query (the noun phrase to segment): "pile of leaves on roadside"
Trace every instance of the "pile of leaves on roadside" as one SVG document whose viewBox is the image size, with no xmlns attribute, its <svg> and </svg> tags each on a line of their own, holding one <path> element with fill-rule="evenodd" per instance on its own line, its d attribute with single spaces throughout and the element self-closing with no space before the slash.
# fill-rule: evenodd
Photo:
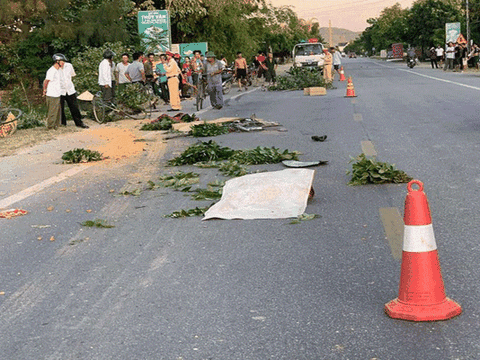
<svg viewBox="0 0 480 360">
<path fill-rule="evenodd" d="M 89 162 L 98 161 L 102 160 L 102 154 L 97 151 L 93 151 L 88 149 L 79 148 L 75 148 L 75 149 L 68 151 L 63 154 L 62 159 L 64 164 L 80 163 L 84 163 Z"/>
<path fill-rule="evenodd" d="M 248 165 L 267 164 L 271 164 L 278 163 L 284 160 L 298 160 L 298 152 L 291 152 L 287 149 L 282 152 L 278 149 L 274 147 L 271 148 L 259 146 L 254 149 L 244 150 L 234 150 L 228 147 L 223 147 L 212 140 L 206 142 L 200 142 L 189 147 L 181 154 L 176 158 L 169 160 L 168 164 L 173 166 L 190 165 L 201 163 L 206 163 L 216 161 L 228 160 L 235 161 L 240 164 Z"/>
<path fill-rule="evenodd" d="M 312 87 L 326 87 L 327 89 L 332 87 L 331 83 L 325 83 L 323 76 L 319 68 L 311 68 L 313 69 L 295 67 L 291 67 L 286 73 L 285 75 L 279 76 L 277 77 L 277 81 L 275 85 L 268 87 L 268 90 L 274 91 L 285 90 L 301 90 L 305 88 Z"/>
<path fill-rule="evenodd" d="M 131 84 L 116 93 L 116 98 L 118 103 L 133 111 L 139 112 L 144 110 L 144 104 L 152 100 L 151 95 L 141 90 L 143 85 L 136 83 L 138 84 Z"/>
<path fill-rule="evenodd" d="M 192 122 L 198 120 L 194 113 L 192 115 L 181 113 L 179 113 L 174 116 L 170 116 L 166 114 L 162 114 L 156 119 L 148 123 L 143 125 L 140 130 L 148 131 L 171 130 L 172 128 L 172 124 L 176 123 L 185 122 Z"/>
<path fill-rule="evenodd" d="M 225 134 L 229 132 L 229 126 L 227 123 L 223 124 L 219 124 L 211 123 L 204 122 L 203 124 L 193 125 L 190 130 L 189 135 L 196 137 L 211 137 Z"/>
<path fill-rule="evenodd" d="M 354 162 L 352 165 L 352 172 L 348 171 L 347 174 L 351 174 L 352 177 L 348 184 L 353 185 L 379 184 L 388 183 L 406 183 L 413 179 L 403 171 L 396 169 L 395 165 L 384 162 L 380 162 L 373 158 L 369 158 L 363 153 L 356 158 L 351 158 L 350 163 Z"/>
<path fill-rule="evenodd" d="M 44 120 L 45 118 L 45 113 L 39 110 L 33 109 L 30 110 L 26 112 L 24 112 L 18 123 L 17 129 L 29 129 L 39 127 L 45 127 L 46 125 Z"/>
</svg>

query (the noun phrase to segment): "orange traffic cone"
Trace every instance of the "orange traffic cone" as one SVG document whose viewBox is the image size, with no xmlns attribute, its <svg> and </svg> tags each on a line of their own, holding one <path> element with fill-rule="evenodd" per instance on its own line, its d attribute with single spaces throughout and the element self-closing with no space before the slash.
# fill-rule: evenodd
<svg viewBox="0 0 480 360">
<path fill-rule="evenodd" d="M 343 67 L 342 65 L 340 68 L 340 77 L 339 81 L 344 81 L 346 80 Z"/>
<path fill-rule="evenodd" d="M 347 89 L 345 98 L 346 97 L 356 97 L 355 92 L 355 90 L 353 84 L 352 79 L 350 76 L 347 81 Z"/>
<path fill-rule="evenodd" d="M 399 292 L 399 296 L 385 305 L 385 311 L 387 315 L 393 318 L 414 321 L 427 321 L 446 320 L 458 315 L 462 312 L 460 305 L 446 296 L 440 266 L 427 197 L 423 190 L 423 183 L 417 180 L 413 180 L 408 183 L 408 192 L 405 202 L 403 249 Z M 411 189 L 413 184 L 419 186 L 418 190 Z"/>
</svg>

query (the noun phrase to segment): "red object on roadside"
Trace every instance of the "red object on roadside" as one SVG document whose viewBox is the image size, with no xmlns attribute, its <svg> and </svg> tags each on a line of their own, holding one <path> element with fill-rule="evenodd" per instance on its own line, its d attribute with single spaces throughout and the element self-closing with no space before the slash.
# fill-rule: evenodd
<svg viewBox="0 0 480 360">
<path fill-rule="evenodd" d="M 342 65 L 340 68 L 340 78 L 339 80 L 341 81 L 345 81 L 346 80 L 343 67 Z"/>
<path fill-rule="evenodd" d="M 16 209 L 10 209 L 8 210 L 0 211 L 0 218 L 4 218 L 9 219 L 13 217 L 24 215 L 28 213 L 26 210 Z"/>
<path fill-rule="evenodd" d="M 347 85 L 346 96 L 344 97 L 356 97 L 355 90 L 353 84 L 352 78 L 350 76 L 347 81 Z"/>
<path fill-rule="evenodd" d="M 401 271 L 399 290 L 399 296 L 385 305 L 385 311 L 387 315 L 393 318 L 414 321 L 427 321 L 446 320 L 461 314 L 462 310 L 459 304 L 446 297 L 433 229 L 429 206 L 426 195 L 423 191 L 423 183 L 417 180 L 411 180 L 407 187 L 408 192 L 405 202 L 403 247 Z M 418 186 L 418 190 L 411 189 L 414 184 Z"/>
</svg>

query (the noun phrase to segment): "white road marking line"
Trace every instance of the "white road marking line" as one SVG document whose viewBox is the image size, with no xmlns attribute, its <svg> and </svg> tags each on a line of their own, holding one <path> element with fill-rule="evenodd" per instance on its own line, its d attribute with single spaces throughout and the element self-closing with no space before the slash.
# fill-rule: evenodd
<svg viewBox="0 0 480 360">
<path fill-rule="evenodd" d="M 370 141 L 361 141 L 361 145 L 362 151 L 367 157 L 370 157 L 377 156 L 377 153 L 372 142 Z"/>
<path fill-rule="evenodd" d="M 439 78 L 428 75 L 422 74 L 419 73 L 411 70 L 403 69 L 397 69 L 397 70 L 406 72 L 419 76 L 431 79 L 456 85 L 480 91 L 480 87 L 464 84 L 449 80 Z M 381 64 L 377 64 L 383 67 L 392 68 L 392 67 Z"/>
<path fill-rule="evenodd" d="M 245 94 L 247 94 L 258 90 L 260 88 L 254 88 L 254 89 L 247 91 L 245 91 L 239 94 L 233 96 L 225 100 L 233 100 Z M 203 113 L 213 109 L 213 107 L 211 106 L 208 107 L 203 109 L 199 111 L 195 112 L 195 114 L 203 114 Z M 206 99 L 205 97 L 204 102 Z"/>
<path fill-rule="evenodd" d="M 33 195 L 54 184 L 62 181 L 88 168 L 92 164 L 85 164 L 76 166 L 64 172 L 43 181 L 6 198 L 0 201 L 0 209 L 6 208 L 13 204 Z"/>
<path fill-rule="evenodd" d="M 379 210 L 380 216 L 388 242 L 390 246 L 391 252 L 394 259 L 400 260 L 402 256 L 403 239 L 404 229 L 404 223 L 399 211 L 395 206 L 391 208 L 380 208 Z"/>
</svg>

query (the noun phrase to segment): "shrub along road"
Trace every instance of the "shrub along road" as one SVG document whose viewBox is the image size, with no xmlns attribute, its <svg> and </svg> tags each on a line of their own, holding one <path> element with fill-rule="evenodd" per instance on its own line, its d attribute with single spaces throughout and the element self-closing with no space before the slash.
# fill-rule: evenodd
<svg viewBox="0 0 480 360">
<path fill-rule="evenodd" d="M 322 217 L 290 225 L 290 220 L 203 221 L 198 217 L 179 219 L 162 217 L 174 211 L 209 205 L 213 201 L 195 201 L 185 193 L 166 188 L 149 189 L 148 180 L 159 182 L 159 175 L 193 171 L 199 173 L 199 187 L 224 178 L 217 170 L 190 166 L 165 167 L 167 162 L 197 140 L 189 138 L 169 139 L 166 150 L 159 134 L 146 133 L 148 148 L 132 161 L 118 162 L 115 167 L 98 163 L 15 204 L 30 214 L 2 222 L 0 270 L 2 275 L 0 306 L 0 345 L 3 357 L 11 359 L 109 359 L 402 359 L 468 359 L 479 357 L 479 291 L 476 285 L 480 275 L 476 266 L 478 225 L 472 220 L 479 209 L 476 185 L 480 178 L 476 164 L 477 133 L 476 80 L 469 74 L 444 73 L 420 67 L 408 72 L 405 65 L 360 59 L 345 60 L 346 76 L 352 76 L 358 98 L 344 98 L 346 83 L 340 83 L 324 97 L 307 97 L 301 92 L 250 92 L 230 99 L 222 110 L 201 112 L 204 120 L 224 116 L 256 117 L 282 124 L 283 128 L 260 132 L 227 134 L 212 138 L 219 144 L 236 150 L 264 146 L 301 151 L 300 160 L 330 160 L 328 165 L 315 168 L 315 195 L 305 211 Z M 399 278 L 398 239 L 386 239 L 379 209 L 402 208 L 406 192 L 406 185 L 347 186 L 350 156 L 359 155 L 363 149 L 424 182 L 429 199 L 447 294 L 462 305 L 465 313 L 449 321 L 437 323 L 413 323 L 389 319 L 384 313 L 383 305 L 397 296 Z M 79 223 L 100 218 L 114 228 L 87 228 Z M 250 166 L 250 170 L 283 170 L 280 164 Z M 311 136 L 327 134 L 326 142 L 311 141 Z"/>
</svg>

